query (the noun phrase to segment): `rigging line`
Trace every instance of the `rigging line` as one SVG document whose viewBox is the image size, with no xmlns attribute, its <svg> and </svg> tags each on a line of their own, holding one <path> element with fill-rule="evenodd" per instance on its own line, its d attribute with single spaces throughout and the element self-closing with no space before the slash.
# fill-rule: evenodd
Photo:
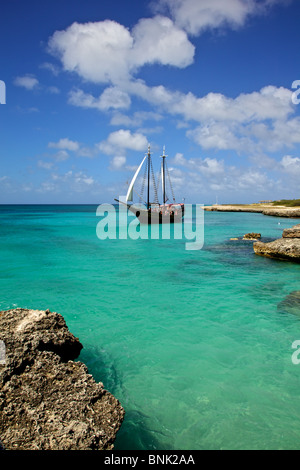
<svg viewBox="0 0 300 470">
<path fill-rule="evenodd" d="M 146 162 L 144 174 L 142 182 L 141 193 L 139 197 L 140 201 L 146 202 L 144 201 L 143 200 L 143 195 L 145 184 L 146 179 L 147 175 L 148 164 L 148 160 L 147 158 Z"/>
<path fill-rule="evenodd" d="M 144 202 L 142 203 L 146 204 L 146 202 L 142 197 L 142 195 L 139 195 L 137 191 L 136 192 L 134 188 L 133 187 L 133 191 L 139 198 L 139 202 Z"/>
<path fill-rule="evenodd" d="M 156 186 L 154 173 L 153 168 L 152 161 L 151 159 L 150 164 L 152 177 L 153 181 L 154 193 L 154 202 L 158 204 L 159 203 L 158 200 L 157 188 Z"/>
<path fill-rule="evenodd" d="M 172 194 L 173 202 L 175 202 L 175 197 L 172 185 L 170 176 L 169 171 L 167 164 L 166 165 L 166 166 L 168 177 L 169 182 Z"/>
<path fill-rule="evenodd" d="M 161 174 L 162 170 L 158 172 L 157 184 L 156 187 L 159 188 L 160 186 L 160 182 Z"/>
</svg>

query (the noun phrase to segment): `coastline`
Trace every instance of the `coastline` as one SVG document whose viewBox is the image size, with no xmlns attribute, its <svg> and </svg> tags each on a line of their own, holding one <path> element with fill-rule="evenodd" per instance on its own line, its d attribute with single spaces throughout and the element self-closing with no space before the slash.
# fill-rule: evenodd
<svg viewBox="0 0 300 470">
<path fill-rule="evenodd" d="M 278 217 L 296 218 L 300 218 L 300 207 L 288 207 L 280 205 L 254 203 L 252 204 L 223 204 L 221 205 L 217 204 L 209 206 L 205 206 L 204 209 L 206 211 L 229 212 L 240 212 L 261 213 L 264 215 Z"/>
</svg>

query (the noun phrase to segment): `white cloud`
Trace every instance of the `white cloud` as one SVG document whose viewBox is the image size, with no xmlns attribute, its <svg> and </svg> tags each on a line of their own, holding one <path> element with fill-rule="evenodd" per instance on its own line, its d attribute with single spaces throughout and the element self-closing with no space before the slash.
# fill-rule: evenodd
<svg viewBox="0 0 300 470">
<path fill-rule="evenodd" d="M 118 153 L 123 150 L 146 151 L 148 143 L 147 138 L 143 134 L 139 133 L 133 133 L 129 130 L 120 129 L 120 130 L 110 133 L 107 139 L 103 141 L 98 144 L 99 150 L 106 154 L 111 155 Z"/>
<path fill-rule="evenodd" d="M 134 38 L 134 44 L 131 55 L 133 67 L 143 66 L 146 63 L 153 63 L 157 62 L 166 65 L 172 65 L 181 68 L 188 66 L 193 62 L 195 48 L 189 41 L 185 32 L 181 30 L 167 17 L 157 16 L 153 18 L 141 19 L 133 29 L 132 34 Z"/>
<path fill-rule="evenodd" d="M 59 72 L 59 70 L 57 66 L 52 63 L 46 62 L 40 65 L 41 70 L 42 69 L 45 69 L 50 71 L 54 76 L 58 76 Z"/>
<path fill-rule="evenodd" d="M 14 83 L 17 87 L 18 86 L 26 88 L 28 90 L 32 90 L 38 87 L 39 85 L 39 81 L 34 76 L 30 75 L 26 75 L 24 76 L 20 76 L 15 78 Z"/>
<path fill-rule="evenodd" d="M 250 16 L 268 12 L 268 7 L 272 7 L 275 3 L 287 4 L 289 0 L 159 0 L 154 6 L 154 10 L 163 12 L 168 11 L 176 24 L 190 34 L 195 35 L 199 35 L 208 29 L 214 29 L 224 27 L 229 27 L 233 29 L 243 26 Z"/>
<path fill-rule="evenodd" d="M 106 111 L 110 109 L 116 109 L 114 110 L 125 109 L 129 109 L 131 102 L 129 95 L 125 92 L 116 87 L 110 87 L 105 89 L 101 95 L 97 99 L 90 94 L 85 93 L 81 90 L 74 90 L 70 92 L 69 97 L 69 103 L 76 106 L 86 108 L 94 108 L 102 111 Z"/>
<path fill-rule="evenodd" d="M 65 150 L 59 150 L 54 156 L 55 160 L 59 162 L 67 160 L 69 157 L 69 155 L 67 151 Z"/>
<path fill-rule="evenodd" d="M 111 169 L 115 170 L 119 170 L 124 167 L 124 166 L 126 163 L 126 157 L 124 156 L 116 156 L 112 158 L 111 165 L 110 164 Z"/>
<path fill-rule="evenodd" d="M 41 160 L 38 160 L 38 167 L 40 168 L 44 168 L 42 169 L 48 170 L 52 169 L 53 165 L 53 162 L 49 162 Z"/>
<path fill-rule="evenodd" d="M 206 28 L 217 28 L 225 26 L 235 27 L 242 26 L 250 15 L 265 12 L 267 7 L 279 3 L 285 4 L 286 0 L 162 0 L 156 3 L 164 13 L 167 9 L 172 19 L 159 15 L 149 18 L 142 18 L 131 30 L 118 23 L 109 20 L 84 24 L 74 23 L 65 30 L 56 32 L 49 40 L 49 51 L 59 57 L 65 70 L 77 73 L 82 79 L 95 83 L 110 84 L 98 98 L 81 90 L 73 90 L 69 95 L 69 103 L 85 108 L 93 108 L 102 111 L 112 111 L 111 125 L 141 127 L 135 135 L 123 129 L 109 135 L 106 140 L 97 145 L 102 152 L 111 155 L 121 155 L 128 150 L 144 150 L 147 145 L 144 133 L 159 132 L 160 128 L 145 129 L 141 128 L 144 117 L 136 113 L 131 117 L 120 112 L 131 107 L 131 96 L 140 98 L 155 108 L 152 115 L 162 116 L 164 112 L 181 118 L 180 127 L 189 126 L 186 135 L 204 149 L 232 150 L 253 156 L 270 152 L 274 152 L 300 143 L 300 119 L 292 116 L 296 113 L 291 99 L 292 91 L 283 87 L 267 86 L 258 91 L 243 93 L 235 97 L 229 97 L 219 93 L 212 93 L 199 97 L 190 92 L 186 93 L 171 90 L 162 85 L 148 86 L 142 79 L 136 79 L 135 75 L 143 65 L 157 63 L 179 67 L 185 67 L 193 62 L 195 49 L 189 40 L 185 31 L 191 34 L 201 34 Z"/>
<path fill-rule="evenodd" d="M 253 12 L 255 5 L 254 0 L 209 0 L 161 0 L 160 5 L 168 7 L 175 22 L 182 28 L 194 35 L 198 35 L 206 29 L 219 27 L 223 25 L 229 25 L 233 27 L 241 26 L 249 14 Z"/>
<path fill-rule="evenodd" d="M 53 190 L 59 189 L 67 187 L 69 191 L 80 192 L 85 192 L 90 190 L 98 184 L 93 177 L 87 175 L 82 171 L 75 172 L 70 170 L 63 174 L 55 174 L 57 173 L 52 174 L 52 180 L 48 184 L 53 187 Z"/>
<path fill-rule="evenodd" d="M 110 122 L 111 125 L 119 126 L 121 125 L 137 127 L 142 125 L 144 122 L 149 120 L 158 122 L 162 120 L 163 116 L 158 112 L 146 111 L 136 111 L 132 117 L 122 114 L 118 112 L 113 115 Z"/>
<path fill-rule="evenodd" d="M 182 167 L 182 171 L 179 173 L 176 167 L 173 174 L 177 176 L 177 180 L 174 186 L 183 196 L 193 195 L 197 194 L 200 198 L 202 193 L 205 197 L 204 188 L 221 193 L 222 198 L 230 197 L 234 194 L 243 195 L 243 196 L 251 194 L 252 197 L 256 198 L 258 194 L 263 194 L 273 193 L 276 183 L 278 188 L 278 181 L 269 175 L 253 167 L 245 168 L 241 168 L 231 165 L 226 165 L 224 161 L 216 158 L 204 157 L 206 158 L 193 158 L 189 159 L 185 158 L 183 154 L 179 153 L 171 160 L 174 165 L 178 165 Z"/>
<path fill-rule="evenodd" d="M 60 92 L 60 90 L 55 86 L 50 86 L 46 89 L 49 93 L 54 94 L 59 94 Z"/>
<path fill-rule="evenodd" d="M 202 124 L 187 131 L 187 135 L 205 149 L 217 149 L 221 150 L 232 149 L 249 153 L 280 150 L 287 146 L 292 146 L 300 141 L 300 119 L 291 117 L 296 112 L 291 99 L 292 91 L 283 87 L 267 86 L 258 91 L 250 93 L 243 93 L 234 98 L 228 97 L 219 93 L 210 93 L 203 97 L 198 97 L 191 93 L 185 94 L 177 91 L 173 92 L 163 86 L 149 87 L 140 80 L 133 83 L 126 83 L 127 91 L 140 97 L 172 115 L 179 115 L 187 122 L 194 122 Z"/>
<path fill-rule="evenodd" d="M 114 21 L 107 20 L 99 22 L 80 24 L 75 22 L 65 30 L 60 31 L 56 31 L 49 41 L 49 49 L 52 54 L 60 56 L 65 71 L 75 72 L 83 78 L 96 83 L 105 83 L 118 81 L 122 78 L 129 78 L 128 59 L 128 54 L 132 47 L 133 43 L 133 39 L 128 30 L 123 26 Z"/>
<path fill-rule="evenodd" d="M 49 142 L 48 145 L 49 148 L 55 148 L 72 151 L 76 151 L 79 150 L 79 146 L 80 147 L 78 142 L 70 140 L 69 138 L 63 138 L 56 142 Z"/>
<path fill-rule="evenodd" d="M 281 158 L 280 165 L 284 172 L 285 172 L 292 176 L 299 178 L 300 172 L 300 158 L 298 157 L 294 157 L 289 155 L 285 155 L 282 159 Z"/>
<path fill-rule="evenodd" d="M 109 83 L 118 84 L 125 80 L 130 80 L 134 72 L 143 65 L 157 62 L 166 65 L 171 65 L 179 67 L 185 67 L 193 62 L 194 52 L 194 47 L 189 41 L 185 32 L 180 30 L 169 18 L 159 16 L 149 19 L 141 19 L 131 32 L 122 25 L 114 21 L 108 20 L 98 22 L 81 24 L 75 22 L 65 30 L 55 32 L 48 42 L 49 52 L 59 57 L 66 71 L 75 72 L 82 78 L 95 83 Z"/>
</svg>

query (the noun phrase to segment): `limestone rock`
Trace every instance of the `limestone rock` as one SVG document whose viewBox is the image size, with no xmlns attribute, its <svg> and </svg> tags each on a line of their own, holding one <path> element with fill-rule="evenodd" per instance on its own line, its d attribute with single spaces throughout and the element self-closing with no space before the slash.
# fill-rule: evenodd
<svg viewBox="0 0 300 470">
<path fill-rule="evenodd" d="M 280 217 L 296 218 L 300 217 L 300 208 L 272 208 L 268 209 L 264 209 L 262 212 L 264 215 Z"/>
<path fill-rule="evenodd" d="M 244 239 L 256 240 L 261 238 L 261 234 L 260 233 L 256 233 L 252 232 L 253 233 L 248 233 L 244 235 Z"/>
<path fill-rule="evenodd" d="M 19 308 L 0 312 L 0 341 L 4 342 L 6 352 L 4 364 L 0 365 L 0 440 L 6 450 L 109 450 L 113 448 L 113 443 L 124 417 L 124 411 L 118 400 L 105 390 L 102 383 L 96 383 L 83 363 L 74 361 L 78 356 L 82 347 L 78 339 L 69 331 L 64 319 L 61 315 L 53 312 L 23 309 Z"/>
<path fill-rule="evenodd" d="M 300 224 L 297 224 L 291 228 L 285 229 L 283 231 L 282 237 L 285 238 L 300 238 Z"/>
<path fill-rule="evenodd" d="M 295 261 L 300 263 L 300 239 L 292 238 L 282 238 L 268 243 L 256 242 L 253 245 L 254 252 L 258 255 L 287 260 Z"/>
</svg>

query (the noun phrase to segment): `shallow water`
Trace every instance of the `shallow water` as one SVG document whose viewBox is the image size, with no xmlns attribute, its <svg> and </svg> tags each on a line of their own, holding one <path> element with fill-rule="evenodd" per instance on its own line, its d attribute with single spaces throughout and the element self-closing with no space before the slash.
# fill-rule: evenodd
<svg viewBox="0 0 300 470">
<path fill-rule="evenodd" d="M 230 237 L 240 237 L 248 232 L 260 232 L 265 239 L 280 238 L 283 229 L 296 224 L 297 220 L 262 216 L 258 214 L 205 212 L 205 243 L 201 251 L 186 251 L 184 240 L 99 240 L 96 235 L 96 206 L 0 206 L 0 306 L 2 310 L 16 306 L 57 311 L 65 317 L 69 328 L 85 346 L 79 358 L 86 363 L 93 376 L 118 398 L 126 410 L 126 417 L 115 443 L 115 449 L 189 449 L 300 449 L 300 404 L 299 400 L 300 366 L 292 363 L 292 343 L 300 338 L 300 316 L 276 307 L 291 292 L 300 289 L 300 265 L 256 256 L 253 252 L 251 241 L 230 241 Z"/>
</svg>

